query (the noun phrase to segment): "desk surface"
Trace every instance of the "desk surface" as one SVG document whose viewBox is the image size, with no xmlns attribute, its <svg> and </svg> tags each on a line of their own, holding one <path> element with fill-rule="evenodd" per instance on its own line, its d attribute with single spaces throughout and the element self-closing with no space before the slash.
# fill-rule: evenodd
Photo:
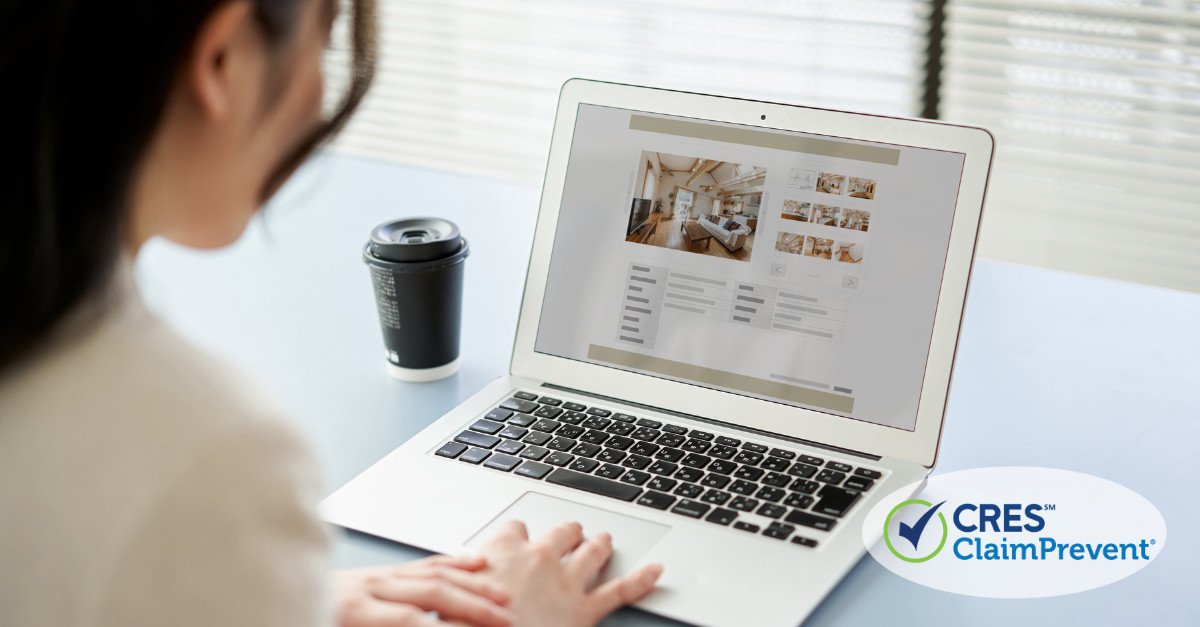
<svg viewBox="0 0 1200 627">
<path fill-rule="evenodd" d="M 538 197 L 533 188 L 340 156 L 326 156 L 307 167 L 237 245 L 221 251 L 198 254 L 155 241 L 138 258 L 139 279 L 150 305 L 193 341 L 240 365 L 266 386 L 314 442 L 331 492 L 507 369 Z M 983 260 L 976 264 L 937 472 L 992 465 L 1050 466 L 1094 474 L 1124 484 L 1154 502 L 1167 520 L 1169 541 L 1160 558 L 1134 576 L 1101 589 L 1065 597 L 1019 601 L 980 599 L 939 592 L 907 582 L 865 557 L 812 615 L 807 624 L 1038 624 L 1071 620 L 1080 624 L 1200 624 L 1200 600 L 1187 582 L 1200 559 L 1200 510 L 1192 482 L 1200 470 L 1196 449 L 1200 439 L 1200 296 L 1190 294 Z M 371 227 L 388 219 L 419 214 L 439 215 L 457 222 L 473 247 L 467 266 L 461 373 L 433 384 L 401 383 L 387 376 L 369 277 L 358 255 Z M 338 541 L 335 560 L 340 567 L 411 560 L 424 554 L 416 549 L 355 534 Z M 664 619 L 626 608 L 610 619 L 613 624 L 665 624 Z"/>
</svg>

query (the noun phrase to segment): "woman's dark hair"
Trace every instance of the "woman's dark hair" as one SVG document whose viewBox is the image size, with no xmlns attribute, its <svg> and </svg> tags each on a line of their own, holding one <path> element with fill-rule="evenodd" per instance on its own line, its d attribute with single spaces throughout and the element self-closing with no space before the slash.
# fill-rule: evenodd
<svg viewBox="0 0 1200 627">
<path fill-rule="evenodd" d="M 132 174 L 158 125 L 174 81 L 205 20 L 227 0 L 0 0 L 0 373 L 43 341 L 70 310 L 98 294 L 109 282 L 125 234 Z M 337 110 L 279 166 L 264 192 L 264 200 L 324 141 L 342 126 L 367 90 L 374 72 L 374 0 L 351 0 L 349 18 L 352 53 L 351 82 Z M 267 40 L 281 47 L 294 35 L 306 0 L 251 0 Z"/>
</svg>

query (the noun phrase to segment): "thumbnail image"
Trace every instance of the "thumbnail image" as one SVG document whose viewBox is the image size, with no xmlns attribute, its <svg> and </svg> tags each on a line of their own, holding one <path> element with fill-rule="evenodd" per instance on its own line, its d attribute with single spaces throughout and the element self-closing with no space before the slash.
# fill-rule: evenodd
<svg viewBox="0 0 1200 627">
<path fill-rule="evenodd" d="M 819 238 L 807 235 L 804 247 L 804 255 L 807 256 L 825 259 L 831 259 L 834 245 L 834 239 Z"/>
<path fill-rule="evenodd" d="M 814 190 L 817 179 L 817 172 L 798 168 L 791 168 L 789 171 L 787 186 L 790 188 L 802 190 Z"/>
<path fill-rule="evenodd" d="M 787 253 L 799 255 L 803 254 L 805 242 L 805 235 L 783 232 L 779 232 L 775 246 L 776 250 Z"/>
<path fill-rule="evenodd" d="M 876 185 L 875 180 L 871 179 L 855 177 L 850 177 L 847 186 L 848 195 L 851 197 L 870 200 L 874 198 Z"/>
<path fill-rule="evenodd" d="M 818 178 L 816 188 L 818 192 L 837 195 L 841 195 L 844 190 L 846 179 L 845 175 L 822 172 Z"/>
<path fill-rule="evenodd" d="M 812 206 L 812 202 L 807 202 L 788 199 L 784 201 L 783 211 L 781 217 L 784 219 L 806 222 L 810 221 Z"/>
<path fill-rule="evenodd" d="M 825 226 L 837 226 L 837 221 L 838 207 L 817 204 L 813 206 L 811 222 Z"/>
<path fill-rule="evenodd" d="M 748 261 L 752 253 L 767 170 L 762 167 L 723 161 L 716 159 L 641 150 L 634 175 L 634 192 L 623 234 L 626 242 L 652 246 L 725 259 Z"/>
<path fill-rule="evenodd" d="M 833 258 L 839 262 L 852 263 L 856 264 L 861 263 L 865 252 L 865 244 L 853 242 L 838 241 L 833 252 Z"/>
<path fill-rule="evenodd" d="M 854 209 L 842 208 L 840 214 L 838 222 L 839 227 L 856 231 L 867 232 L 869 229 L 870 215 L 869 211 Z"/>
</svg>

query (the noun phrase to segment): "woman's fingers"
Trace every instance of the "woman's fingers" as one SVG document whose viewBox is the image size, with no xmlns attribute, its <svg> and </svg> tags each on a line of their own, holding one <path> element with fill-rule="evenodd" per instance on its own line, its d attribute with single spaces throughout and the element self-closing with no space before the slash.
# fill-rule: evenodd
<svg viewBox="0 0 1200 627">
<path fill-rule="evenodd" d="M 389 603 L 374 602 L 364 605 L 357 609 L 353 619 L 354 625 L 358 627 L 443 627 L 444 624 L 427 613 L 413 606 Z"/>
<path fill-rule="evenodd" d="M 487 542 L 485 548 L 493 546 L 505 546 L 522 542 L 527 542 L 529 538 L 527 529 L 524 523 L 518 520 L 509 520 L 502 524 L 496 532 Z"/>
<path fill-rule="evenodd" d="M 415 606 L 423 610 L 437 612 L 440 618 L 447 620 L 459 620 L 485 627 L 509 627 L 514 621 L 514 615 L 508 610 L 495 604 L 486 598 L 463 589 L 446 581 L 437 579 L 395 578 L 379 584 L 373 591 L 375 596 L 380 599 Z"/>
<path fill-rule="evenodd" d="M 444 566 L 472 572 L 482 570 L 487 567 L 487 559 L 480 555 L 435 555 L 410 563 L 415 566 L 419 565 Z"/>
<path fill-rule="evenodd" d="M 652 564 L 643 567 L 634 572 L 627 575 L 607 582 L 599 586 L 588 596 L 588 601 L 592 615 L 596 621 L 624 605 L 638 601 L 653 590 L 663 569 L 660 564 Z"/>
<path fill-rule="evenodd" d="M 394 576 L 403 578 L 439 579 L 473 593 L 484 597 L 497 604 L 506 605 L 511 599 L 511 595 L 504 584 L 500 583 L 490 576 L 473 573 L 436 562 L 420 569 L 410 570 L 396 570 Z"/>
<path fill-rule="evenodd" d="M 547 547 L 551 554 L 561 559 L 580 545 L 583 539 L 581 525 L 576 522 L 569 522 L 555 527 L 539 540 L 538 544 Z"/>
<path fill-rule="evenodd" d="M 586 541 L 573 553 L 566 567 L 568 575 L 580 585 L 587 587 L 612 556 L 611 536 L 607 533 L 599 533 Z"/>
</svg>

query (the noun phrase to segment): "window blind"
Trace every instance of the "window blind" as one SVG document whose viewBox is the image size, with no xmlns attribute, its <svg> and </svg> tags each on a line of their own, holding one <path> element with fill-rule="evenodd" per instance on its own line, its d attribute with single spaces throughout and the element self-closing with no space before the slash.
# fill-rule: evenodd
<svg viewBox="0 0 1200 627">
<path fill-rule="evenodd" d="M 713 0 L 530 0 L 518 2 L 490 0 L 380 0 L 380 65 L 376 83 L 360 110 L 335 145 L 336 149 L 424 166 L 533 183 L 541 181 L 559 87 L 567 78 L 582 77 L 793 103 L 903 115 L 919 113 L 924 88 L 929 2 L 902 0 L 746 0 L 735 3 Z M 342 51 L 333 50 L 328 68 L 335 85 L 344 69 Z"/>
<path fill-rule="evenodd" d="M 1180 0 L 950 0 L 946 15 L 940 115 L 945 119 L 982 125 L 994 131 L 998 146 L 979 252 L 1021 262 L 1190 290 L 1200 290 L 1200 100 L 1200 3 Z"/>
</svg>

